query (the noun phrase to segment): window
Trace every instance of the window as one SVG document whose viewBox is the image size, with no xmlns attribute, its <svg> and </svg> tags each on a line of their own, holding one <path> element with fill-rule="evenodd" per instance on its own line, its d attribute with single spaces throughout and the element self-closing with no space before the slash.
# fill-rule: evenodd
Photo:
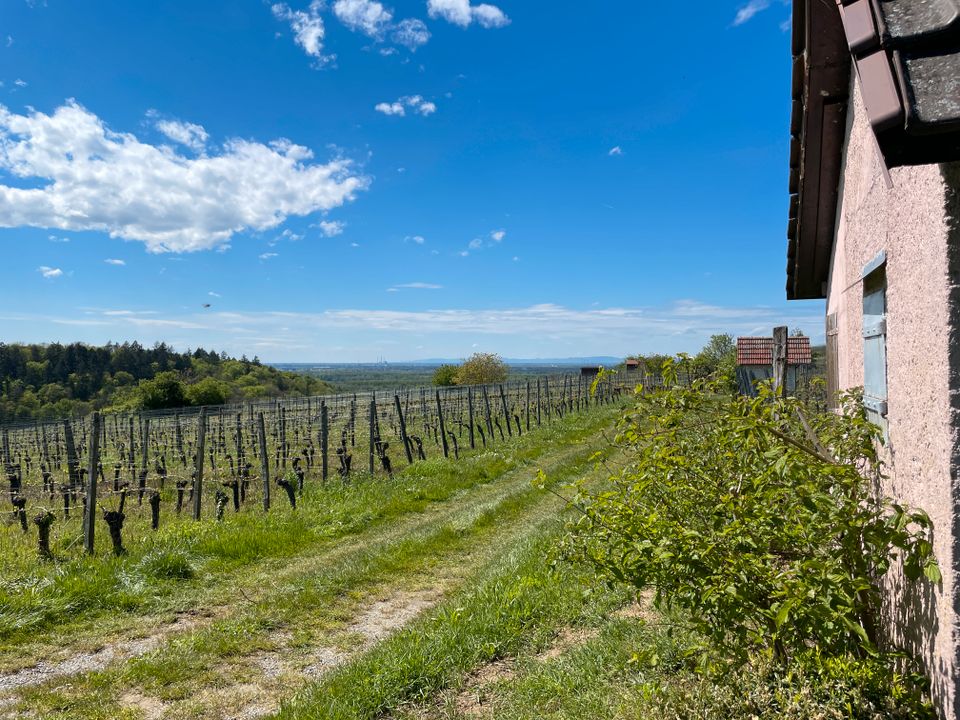
<svg viewBox="0 0 960 720">
<path fill-rule="evenodd" d="M 885 255 L 881 255 L 865 267 L 863 279 L 863 327 L 864 349 L 864 403 L 868 418 L 883 429 L 886 434 L 888 409 L 887 398 L 886 323 L 886 274 Z"/>
</svg>

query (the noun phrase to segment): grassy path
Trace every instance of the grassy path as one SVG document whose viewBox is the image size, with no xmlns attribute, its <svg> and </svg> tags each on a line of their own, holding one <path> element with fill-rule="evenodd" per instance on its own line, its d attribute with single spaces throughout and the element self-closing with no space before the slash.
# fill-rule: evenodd
<svg viewBox="0 0 960 720">
<path fill-rule="evenodd" d="M 173 532 L 149 541 L 100 576 L 104 583 L 118 582 L 148 562 L 167 570 L 198 565 L 197 579 L 175 579 L 158 572 L 145 577 L 132 595 L 129 608 L 91 605 L 75 613 L 71 622 L 58 624 L 41 615 L 23 620 L 0 652 L 8 680 L 41 657 L 59 658 L 94 657 L 94 665 L 71 675 L 43 676 L 6 692 L 0 675 L 0 717 L 30 712 L 45 718 L 218 718 L 263 716 L 337 667 L 348 667 L 396 628 L 475 583 L 480 572 L 557 520 L 560 503 L 530 486 L 535 468 L 543 466 L 557 483 L 592 471 L 589 459 L 601 443 L 600 430 L 610 425 L 610 409 L 571 419 L 455 464 L 434 462 L 417 465 L 389 481 L 361 481 L 350 487 L 316 489 L 296 512 L 274 513 L 267 518 L 240 514 L 220 526 L 198 528 L 198 537 L 185 538 Z M 5 608 L 0 593 L 0 616 L 18 611 L 13 604 Z"/>
</svg>

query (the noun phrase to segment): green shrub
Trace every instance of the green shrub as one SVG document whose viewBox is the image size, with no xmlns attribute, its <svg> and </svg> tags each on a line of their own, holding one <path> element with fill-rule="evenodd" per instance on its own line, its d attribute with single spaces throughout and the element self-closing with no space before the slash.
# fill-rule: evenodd
<svg viewBox="0 0 960 720">
<path fill-rule="evenodd" d="M 730 395 L 721 383 L 697 382 L 691 387 L 677 387 L 672 364 L 665 365 L 667 389 L 639 395 L 619 422 L 617 442 L 630 449 L 631 464 L 601 493 L 582 488 L 576 501 L 583 511 L 568 544 L 569 553 L 589 560 L 609 575 L 640 588 L 655 588 L 657 606 L 681 608 L 718 653 L 701 653 L 703 665 L 764 655 L 781 665 L 812 650 L 828 656 L 862 658 L 878 653 L 881 578 L 898 558 L 908 579 L 938 582 L 941 576 L 932 552 L 928 515 L 874 494 L 883 473 L 876 449 L 880 433 L 866 419 L 857 396 L 844 396 L 841 414 L 810 414 L 798 400 L 778 398 L 766 387 L 757 399 Z"/>
</svg>

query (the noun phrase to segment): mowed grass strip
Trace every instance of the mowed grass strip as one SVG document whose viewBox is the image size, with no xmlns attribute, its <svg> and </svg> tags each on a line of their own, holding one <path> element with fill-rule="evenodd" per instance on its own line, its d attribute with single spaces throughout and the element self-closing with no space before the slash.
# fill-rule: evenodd
<svg viewBox="0 0 960 720">
<path fill-rule="evenodd" d="M 564 563 L 550 563 L 562 524 L 556 521 L 531 526 L 529 532 L 500 539 L 500 555 L 432 613 L 403 630 L 354 661 L 307 688 L 285 704 L 277 717 L 283 720 L 320 718 L 341 720 L 379 717 L 429 702 L 441 691 L 464 683 L 470 673 L 497 660 L 544 648 L 559 627 L 594 625 L 628 600 L 626 590 L 598 587 L 592 574 Z M 592 471 L 598 482 L 610 471 L 603 469 Z"/>
<path fill-rule="evenodd" d="M 357 536 L 409 514 L 422 513 L 433 504 L 456 500 L 458 494 L 477 486 L 492 483 L 512 471 L 531 464 L 559 448 L 584 441 L 609 422 L 611 410 L 604 407 L 533 430 L 520 438 L 454 461 L 434 459 L 405 468 L 391 479 L 358 475 L 349 482 L 310 483 L 296 512 L 279 504 L 268 514 L 251 510 L 229 515 L 223 523 L 179 521 L 167 523 L 156 533 L 135 528 L 124 538 L 129 554 L 118 559 L 104 554 L 91 558 L 75 556 L 55 563 L 43 563 L 13 547 L 0 548 L 4 569 L 0 583 L 0 640 L 8 649 L 26 641 L 36 641 L 40 632 L 53 629 L 61 637 L 65 626 L 89 625 L 106 615 L 136 614 L 182 609 L 191 599 L 212 604 L 230 599 L 218 590 L 231 587 L 228 579 L 237 576 L 257 577 L 261 565 L 273 561 L 278 568 L 297 556 L 313 554 L 347 537 Z"/>
<path fill-rule="evenodd" d="M 498 553 L 503 538 L 543 520 L 556 517 L 559 504 L 531 487 L 532 465 L 488 487 L 460 493 L 450 511 L 403 534 L 393 535 L 382 544 L 358 545 L 351 552 L 339 553 L 336 562 L 314 566 L 307 563 L 295 572 L 286 571 L 261 578 L 260 599 L 256 603 L 242 593 L 234 595 L 236 606 L 228 618 L 181 637 L 174 638 L 157 652 L 81 678 L 23 691 L 19 707 L 53 718 L 119 717 L 118 697 L 132 686 L 168 702 L 181 702 L 202 689 L 222 685 L 232 662 L 258 651 L 276 650 L 276 635 L 287 632 L 295 638 L 294 644 L 301 649 L 330 642 L 330 633 L 342 625 L 358 607 L 365 590 L 387 582 L 415 581 L 425 583 L 450 574 L 464 576 L 463 564 L 473 556 Z M 549 457 L 540 457 L 554 473 L 554 481 L 572 480 L 596 449 L 598 426 L 606 425 L 607 419 L 581 417 L 552 434 L 564 441 Z M 188 715 L 199 717 L 217 717 L 215 712 Z M 581 443 L 583 431 L 592 442 Z"/>
</svg>

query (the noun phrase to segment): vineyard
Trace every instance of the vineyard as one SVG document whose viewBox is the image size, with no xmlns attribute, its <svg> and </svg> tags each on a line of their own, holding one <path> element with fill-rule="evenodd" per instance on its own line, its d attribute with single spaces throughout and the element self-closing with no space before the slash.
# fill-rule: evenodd
<svg viewBox="0 0 960 720">
<path fill-rule="evenodd" d="M 607 378 L 591 393 L 591 378 L 571 375 L 491 386 L 407 389 L 395 392 L 324 396 L 175 411 L 92 416 L 53 423 L 10 425 L 2 429 L 2 458 L 8 488 L 3 501 L 11 508 L 0 528 L 4 557 L 24 559 L 35 552 L 41 559 L 57 559 L 85 553 L 124 555 L 124 537 L 157 531 L 163 524 L 222 520 L 227 513 L 267 512 L 278 503 L 295 509 L 308 483 L 348 482 L 358 474 L 391 476 L 397 468 L 442 455 L 454 461 L 474 450 L 496 445 L 544 424 L 620 396 L 625 384 Z"/>
</svg>

